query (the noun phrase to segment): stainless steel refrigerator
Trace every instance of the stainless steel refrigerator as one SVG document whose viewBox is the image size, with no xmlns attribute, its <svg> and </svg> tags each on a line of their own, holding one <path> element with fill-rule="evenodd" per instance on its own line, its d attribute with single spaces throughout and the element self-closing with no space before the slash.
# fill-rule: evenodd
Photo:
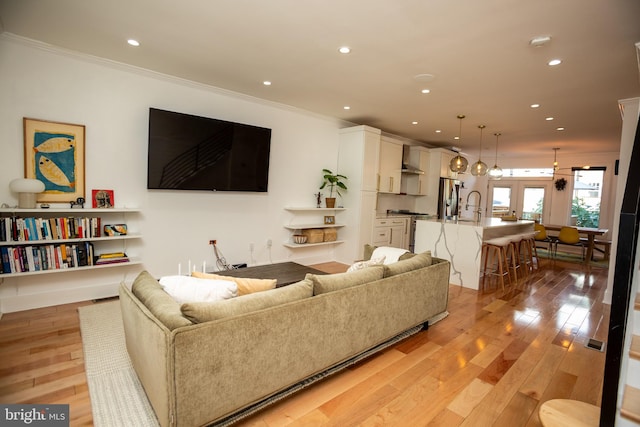
<svg viewBox="0 0 640 427">
<path fill-rule="evenodd" d="M 440 178 L 438 205 L 438 219 L 444 219 L 457 220 L 459 213 L 460 183 L 458 180 L 446 178 Z"/>
</svg>

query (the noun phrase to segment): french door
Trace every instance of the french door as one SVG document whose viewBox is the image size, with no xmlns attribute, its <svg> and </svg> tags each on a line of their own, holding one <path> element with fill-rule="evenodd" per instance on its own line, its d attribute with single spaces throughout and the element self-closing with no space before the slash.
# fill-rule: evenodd
<svg viewBox="0 0 640 427">
<path fill-rule="evenodd" d="M 551 186 L 552 182 L 549 180 L 524 180 L 506 179 L 499 181 L 490 181 L 489 186 L 489 190 L 491 205 L 491 216 L 498 217 L 515 213 L 518 218 L 526 219 L 530 219 L 542 222 L 548 221 L 550 214 L 550 202 Z"/>
</svg>

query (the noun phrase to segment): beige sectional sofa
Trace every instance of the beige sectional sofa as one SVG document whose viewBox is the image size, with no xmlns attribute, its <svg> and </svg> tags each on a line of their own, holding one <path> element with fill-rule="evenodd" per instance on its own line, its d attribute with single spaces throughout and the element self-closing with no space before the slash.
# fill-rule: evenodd
<svg viewBox="0 0 640 427">
<path fill-rule="evenodd" d="M 389 265 L 369 267 L 355 272 L 326 275 L 308 275 L 303 281 L 287 286 L 212 303 L 188 303 L 180 305 L 168 296 L 152 276 L 144 272 L 137 277 L 130 289 L 123 284 L 119 290 L 127 346 L 133 365 L 162 426 L 228 425 L 249 412 L 298 389 L 302 381 L 320 377 L 322 373 L 331 372 L 382 348 L 384 344 L 410 330 L 416 331 L 430 320 L 447 312 L 450 263 L 424 253 Z"/>
</svg>

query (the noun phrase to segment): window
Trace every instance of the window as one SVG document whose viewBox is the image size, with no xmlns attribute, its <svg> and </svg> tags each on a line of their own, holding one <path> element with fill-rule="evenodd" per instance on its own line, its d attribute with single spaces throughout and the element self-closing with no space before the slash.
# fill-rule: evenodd
<svg viewBox="0 0 640 427">
<path fill-rule="evenodd" d="M 606 168 L 602 167 L 592 167 L 588 169 L 578 168 L 572 168 L 574 180 L 571 215 L 576 221 L 577 226 L 598 228 L 599 226 L 603 179 Z"/>
</svg>

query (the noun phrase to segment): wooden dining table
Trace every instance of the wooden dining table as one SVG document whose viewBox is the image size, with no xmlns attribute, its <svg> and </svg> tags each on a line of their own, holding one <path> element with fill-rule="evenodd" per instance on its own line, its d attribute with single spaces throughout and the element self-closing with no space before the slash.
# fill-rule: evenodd
<svg viewBox="0 0 640 427">
<path fill-rule="evenodd" d="M 587 261 L 591 262 L 593 255 L 595 243 L 595 236 L 599 236 L 604 234 L 608 232 L 608 229 L 594 228 L 589 227 L 571 226 L 577 228 L 579 234 L 587 236 L 588 241 L 586 257 Z M 547 231 L 560 231 L 563 226 L 561 225 L 550 225 L 544 224 Z"/>
</svg>

